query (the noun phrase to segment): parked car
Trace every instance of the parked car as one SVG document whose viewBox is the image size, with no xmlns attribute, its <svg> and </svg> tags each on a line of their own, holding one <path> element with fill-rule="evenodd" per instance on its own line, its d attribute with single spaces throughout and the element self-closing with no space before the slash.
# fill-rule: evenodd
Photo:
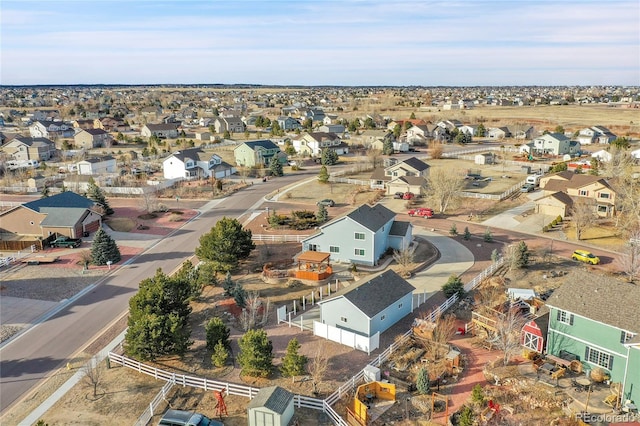
<svg viewBox="0 0 640 426">
<path fill-rule="evenodd" d="M 210 419 L 202 414 L 187 411 L 170 409 L 163 415 L 158 424 L 160 426 L 225 426 L 222 422 Z"/>
<path fill-rule="evenodd" d="M 318 206 L 323 205 L 326 207 L 333 207 L 335 204 L 334 200 L 330 199 L 324 199 L 317 202 L 317 204 Z"/>
<path fill-rule="evenodd" d="M 404 193 L 402 192 L 397 192 L 395 193 L 393 198 L 396 199 L 403 199 L 404 195 Z"/>
<path fill-rule="evenodd" d="M 600 263 L 600 258 L 594 255 L 590 252 L 585 250 L 575 250 L 572 255 L 572 259 L 577 261 L 581 261 L 587 263 L 591 263 L 589 264 L 595 265 Z"/>
<path fill-rule="evenodd" d="M 406 200 L 410 200 L 416 197 L 415 196 L 412 192 L 405 192 L 403 195 L 402 199 Z"/>
<path fill-rule="evenodd" d="M 59 236 L 49 244 L 53 247 L 70 248 L 75 248 L 79 247 L 82 243 L 82 239 L 73 239 L 66 236 Z"/>
<path fill-rule="evenodd" d="M 408 211 L 409 216 L 417 216 L 426 218 L 430 218 L 434 216 L 434 211 L 430 208 L 415 208 L 417 209 L 412 209 Z"/>
<path fill-rule="evenodd" d="M 535 185 L 530 183 L 527 183 L 521 187 L 521 192 L 526 193 L 531 192 L 535 190 Z"/>
</svg>

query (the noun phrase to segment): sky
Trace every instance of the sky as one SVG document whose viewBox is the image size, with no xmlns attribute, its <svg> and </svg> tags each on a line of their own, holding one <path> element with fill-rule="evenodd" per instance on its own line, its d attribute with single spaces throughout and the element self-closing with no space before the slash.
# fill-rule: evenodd
<svg viewBox="0 0 640 426">
<path fill-rule="evenodd" d="M 224 84 L 378 86 L 393 86 L 640 85 L 640 2 L 609 0 L 516 0 L 510 1 L 454 0 L 440 1 L 314 0 L 258 1 L 236 0 L 169 1 L 156 0 L 62 1 L 2 0 L 0 4 L 0 85 L 73 84 Z"/>
</svg>

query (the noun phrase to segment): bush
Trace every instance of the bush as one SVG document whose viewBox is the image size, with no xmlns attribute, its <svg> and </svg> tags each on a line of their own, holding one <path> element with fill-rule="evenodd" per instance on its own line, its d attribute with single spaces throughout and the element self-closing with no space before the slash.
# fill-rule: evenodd
<svg viewBox="0 0 640 426">
<path fill-rule="evenodd" d="M 464 293 L 464 285 L 461 280 L 456 274 L 450 276 L 447 282 L 442 286 L 442 290 L 447 298 L 452 296 L 457 293 L 459 297 L 462 297 Z"/>
<path fill-rule="evenodd" d="M 472 389 L 472 391 L 471 398 L 474 403 L 480 404 L 480 405 L 484 403 L 485 399 L 484 392 L 481 385 L 480 384 L 476 384 Z"/>
<path fill-rule="evenodd" d="M 549 227 L 548 225 L 544 225 L 542 230 L 544 231 L 542 232 L 547 232 L 549 231 Z"/>
<path fill-rule="evenodd" d="M 456 224 L 455 223 L 451 225 L 449 232 L 450 235 L 454 236 L 458 235 L 458 232 Z"/>
<path fill-rule="evenodd" d="M 217 341 L 219 342 L 214 346 L 214 350 L 211 359 L 213 365 L 218 368 L 223 367 L 226 363 L 229 357 L 229 353 L 226 347 L 221 341 Z"/>
<path fill-rule="evenodd" d="M 557 224 L 558 223 L 562 223 L 563 219 L 562 216 L 558 215 L 556 219 Z"/>
<path fill-rule="evenodd" d="M 461 411 L 459 416 L 458 423 L 459 426 L 472 426 L 474 423 L 474 414 L 470 407 L 465 406 Z"/>
<path fill-rule="evenodd" d="M 471 236 L 471 234 L 468 228 L 469 227 L 465 227 L 463 235 L 463 239 L 467 241 L 470 240 Z"/>
</svg>

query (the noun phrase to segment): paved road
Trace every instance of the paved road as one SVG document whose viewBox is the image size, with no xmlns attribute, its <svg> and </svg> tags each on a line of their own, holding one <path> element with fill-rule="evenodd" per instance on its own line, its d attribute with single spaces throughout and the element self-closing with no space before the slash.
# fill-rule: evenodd
<svg viewBox="0 0 640 426">
<path fill-rule="evenodd" d="M 206 232 L 223 216 L 237 217 L 260 206 L 264 195 L 280 187 L 312 175 L 298 174 L 258 183 L 225 199 L 209 204 L 203 208 L 202 214 L 174 233 L 148 249 L 127 265 L 117 269 L 90 291 L 43 322 L 33 327 L 21 336 L 0 349 L 0 413 L 4 413 L 11 405 L 19 401 L 53 372 L 63 366 L 67 360 L 80 351 L 102 331 L 127 310 L 130 297 L 136 292 L 140 281 L 153 275 L 158 267 L 170 272 L 180 265 L 185 258 L 192 255 L 198 243 L 199 236 Z"/>
</svg>

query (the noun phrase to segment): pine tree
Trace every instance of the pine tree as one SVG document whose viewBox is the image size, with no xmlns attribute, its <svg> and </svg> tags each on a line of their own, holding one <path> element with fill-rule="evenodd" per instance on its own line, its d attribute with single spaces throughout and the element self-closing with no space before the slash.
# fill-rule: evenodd
<svg viewBox="0 0 640 426">
<path fill-rule="evenodd" d="M 416 380 L 416 389 L 421 395 L 425 395 L 429 393 L 430 384 L 429 375 L 426 368 L 422 367 L 418 372 Z"/>
<path fill-rule="evenodd" d="M 236 283 L 232 291 L 232 295 L 237 306 L 241 308 L 245 308 L 246 305 L 247 293 L 246 291 L 240 283 L 236 282 Z"/>
<path fill-rule="evenodd" d="M 520 269 L 525 268 L 529 265 L 529 256 L 530 254 L 527 246 L 525 242 L 521 241 L 516 248 L 515 256 L 516 256 L 515 262 L 515 266 Z"/>
<path fill-rule="evenodd" d="M 484 235 L 484 241 L 489 243 L 492 242 L 493 242 L 493 237 L 490 229 L 488 228 L 486 228 Z"/>
<path fill-rule="evenodd" d="M 283 176 L 283 167 L 278 158 L 274 156 L 274 157 L 271 158 L 269 168 L 270 172 L 272 176 Z"/>
<path fill-rule="evenodd" d="M 474 403 L 483 404 L 485 400 L 484 392 L 481 385 L 480 384 L 476 384 L 472 389 L 472 391 L 471 398 Z"/>
<path fill-rule="evenodd" d="M 213 352 L 211 359 L 213 365 L 218 368 L 222 367 L 226 364 L 229 357 L 229 353 L 227 348 L 222 342 L 218 342 L 214 347 Z"/>
<path fill-rule="evenodd" d="M 215 347 L 218 343 L 222 343 L 226 348 L 230 347 L 230 343 L 229 338 L 230 334 L 230 330 L 224 323 L 221 318 L 217 317 L 213 317 L 207 322 L 205 326 L 206 340 L 206 348 L 213 351 Z"/>
<path fill-rule="evenodd" d="M 109 261 L 114 264 L 119 262 L 121 259 L 121 255 L 115 241 L 100 227 L 94 236 L 91 251 L 91 257 L 93 265 L 106 265 Z"/>
<path fill-rule="evenodd" d="M 325 205 L 321 203 L 318 207 L 318 210 L 316 214 L 316 220 L 318 224 L 322 224 L 328 220 L 328 213 Z"/>
<path fill-rule="evenodd" d="M 385 155 L 392 155 L 394 151 L 393 145 L 393 141 L 388 138 L 386 138 L 383 143 L 382 154 Z"/>
<path fill-rule="evenodd" d="M 200 244 L 195 250 L 195 254 L 202 260 L 211 262 L 212 266 L 216 271 L 225 272 L 229 271 L 237 267 L 240 259 L 244 259 L 248 257 L 255 246 L 252 240 L 252 234 L 250 230 L 245 230 L 237 219 L 224 217 L 216 223 L 209 233 L 202 235 L 199 240 Z"/>
<path fill-rule="evenodd" d="M 307 361 L 307 357 L 299 354 L 300 345 L 297 339 L 294 338 L 288 342 L 285 356 L 283 357 L 282 364 L 280 368 L 281 372 L 284 377 L 293 377 L 298 376 L 304 373 Z"/>
<path fill-rule="evenodd" d="M 337 153 L 335 151 L 328 148 L 323 148 L 321 152 L 321 164 L 329 166 L 334 165 L 338 162 L 339 158 Z"/>
<path fill-rule="evenodd" d="M 326 165 L 322 165 L 318 176 L 318 181 L 321 183 L 328 183 L 329 179 L 329 174 Z"/>
<path fill-rule="evenodd" d="M 235 283 L 232 279 L 230 271 L 229 273 L 228 271 L 222 284 L 223 288 L 226 296 L 232 296 L 236 284 Z"/>
<path fill-rule="evenodd" d="M 107 215 L 111 215 L 115 212 L 109 205 L 103 190 L 96 184 L 94 178 L 90 177 L 88 182 L 87 193 L 88 198 L 96 202 L 103 210 Z"/>
<path fill-rule="evenodd" d="M 240 352 L 238 356 L 238 362 L 241 367 L 241 374 L 256 377 L 268 377 L 271 373 L 273 369 L 273 346 L 267 335 L 265 330 L 259 329 L 249 329 L 239 340 Z"/>
<path fill-rule="evenodd" d="M 470 240 L 471 236 L 471 235 L 470 231 L 468 227 L 465 227 L 463 237 L 463 239 L 467 241 Z"/>
<path fill-rule="evenodd" d="M 450 235 L 454 236 L 458 235 L 457 227 L 455 223 L 453 223 L 450 228 L 449 233 Z"/>
</svg>

